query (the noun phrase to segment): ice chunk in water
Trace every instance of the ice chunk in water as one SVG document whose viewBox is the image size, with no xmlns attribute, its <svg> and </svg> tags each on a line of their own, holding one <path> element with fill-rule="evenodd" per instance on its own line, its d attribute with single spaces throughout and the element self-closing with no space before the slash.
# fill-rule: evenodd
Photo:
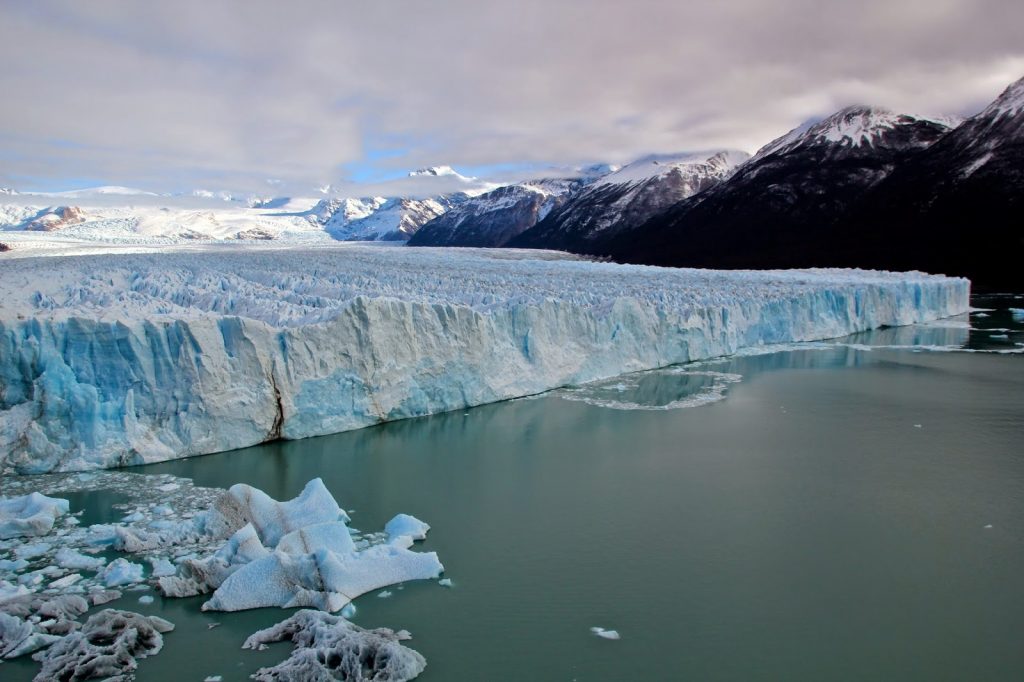
<svg viewBox="0 0 1024 682">
<path fill-rule="evenodd" d="M 419 653 L 401 644 L 403 637 L 391 630 L 383 628 L 369 630 L 361 628 L 340 617 L 309 610 L 301 610 L 286 620 L 272 627 L 255 633 L 244 642 L 243 649 L 265 649 L 268 643 L 289 640 L 295 643 L 295 647 L 290 657 L 276 666 L 261 669 L 253 675 L 253 679 L 269 682 L 283 680 L 326 680 L 341 679 L 355 681 L 399 682 L 415 678 L 425 669 L 426 661 Z"/>
<path fill-rule="evenodd" d="M 609 630 L 599 627 L 592 627 L 590 631 L 597 636 L 609 640 L 618 640 L 621 638 L 619 633 L 615 630 Z"/>
<path fill-rule="evenodd" d="M 430 528 L 428 524 L 410 515 L 404 514 L 398 514 L 387 523 L 385 527 L 385 532 L 391 540 L 395 539 L 402 536 L 407 536 L 415 540 L 424 540 Z"/>
<path fill-rule="evenodd" d="M 106 567 L 99 575 L 99 577 L 107 587 L 121 586 L 141 582 L 143 578 L 143 565 L 132 563 L 122 558 L 117 558 L 109 564 Z"/>
<path fill-rule="evenodd" d="M 56 519 L 69 511 L 69 501 L 65 499 L 51 498 L 36 492 L 13 498 L 0 498 L 0 539 L 46 535 L 51 531 Z"/>
</svg>

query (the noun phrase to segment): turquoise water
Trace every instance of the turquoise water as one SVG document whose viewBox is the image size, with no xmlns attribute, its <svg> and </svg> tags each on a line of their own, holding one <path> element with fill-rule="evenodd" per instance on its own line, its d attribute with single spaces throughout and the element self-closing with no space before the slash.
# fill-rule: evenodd
<svg viewBox="0 0 1024 682">
<path fill-rule="evenodd" d="M 369 594 L 357 600 L 357 624 L 409 629 L 429 665 L 422 680 L 1015 680 L 1024 675 L 1024 356 L 837 347 L 736 358 L 699 367 L 695 371 L 742 375 L 717 402 L 686 409 L 614 409 L 551 395 L 400 422 L 329 437 L 278 443 L 133 470 L 190 477 L 203 486 L 255 485 L 277 498 L 292 498 L 311 477 L 321 477 L 361 529 L 378 529 L 398 511 L 414 514 L 434 527 L 421 549 L 437 551 L 455 587 L 410 582 L 386 600 Z M 139 680 L 237 679 L 286 655 L 287 644 L 256 653 L 239 649 L 247 634 L 285 618 L 288 612 L 270 609 L 236 614 L 200 614 L 201 598 L 138 604 L 136 594 L 112 605 L 164 616 L 177 624 L 160 656 L 140 662 Z M 1007 308 L 1015 299 L 990 299 L 999 309 L 962 326 L 885 330 L 846 339 L 852 344 L 949 346 L 1013 350 L 1024 337 Z M 651 408 L 712 391 L 716 375 L 668 372 L 604 385 L 594 395 Z M 32 667 L 22 662 L 2 665 L 3 679 L 28 679 Z M 617 629 L 623 639 L 609 642 L 591 635 L 590 626 Z M 1015 329 L 1003 338 L 979 327 Z"/>
</svg>

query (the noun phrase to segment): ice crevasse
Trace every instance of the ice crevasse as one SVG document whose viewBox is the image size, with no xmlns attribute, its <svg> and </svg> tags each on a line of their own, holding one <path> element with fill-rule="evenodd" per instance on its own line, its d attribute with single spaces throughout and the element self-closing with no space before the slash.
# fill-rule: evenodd
<svg viewBox="0 0 1024 682">
<path fill-rule="evenodd" d="M 910 324 L 966 312 L 970 282 L 941 276 L 849 270 L 719 271 L 659 268 L 570 260 L 552 253 L 493 250 L 402 249 L 348 245 L 344 247 L 243 250 L 224 248 L 191 251 L 6 260 L 0 274 L 0 471 L 24 473 L 81 470 L 158 461 L 243 447 L 278 438 L 295 439 L 355 429 L 380 422 L 463 408 L 638 371 L 733 353 L 745 347 L 831 338 L 881 326 Z"/>
</svg>

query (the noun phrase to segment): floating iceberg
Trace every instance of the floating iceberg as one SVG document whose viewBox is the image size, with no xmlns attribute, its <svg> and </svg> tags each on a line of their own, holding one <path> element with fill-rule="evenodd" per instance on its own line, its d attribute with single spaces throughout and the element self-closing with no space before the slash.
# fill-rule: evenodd
<svg viewBox="0 0 1024 682">
<path fill-rule="evenodd" d="M 122 558 L 117 558 L 105 567 L 99 576 L 107 587 L 113 587 L 133 584 L 141 582 L 143 578 L 143 565 L 132 563 Z"/>
<path fill-rule="evenodd" d="M 78 570 L 100 570 L 106 565 L 106 561 L 101 558 L 88 556 L 67 547 L 63 547 L 57 551 L 54 557 L 56 564 L 63 568 Z"/>
<path fill-rule="evenodd" d="M 152 254 L 110 254 L 85 258 L 26 258 L 6 261 L 0 280 L 0 471 L 30 473 L 79 470 L 143 463 L 237 448 L 279 438 L 295 439 L 353 429 L 386 421 L 462 408 L 731 353 L 747 347 L 836 337 L 885 325 L 905 325 L 968 311 L 969 281 L 921 274 L 833 270 L 720 272 L 573 261 L 552 253 L 499 250 L 400 249 L 351 246 L 246 251 L 228 248 Z"/>
<path fill-rule="evenodd" d="M 253 526 L 261 542 L 266 546 L 276 547 L 284 535 L 316 524 L 350 520 L 348 516 L 338 505 L 320 478 L 309 481 L 298 497 L 286 502 L 275 501 L 262 491 L 244 484 L 237 484 L 231 487 L 226 495 L 219 500 L 207 522 L 208 529 L 213 532 L 233 531 L 247 523 Z"/>
<path fill-rule="evenodd" d="M 419 653 L 401 644 L 401 640 L 408 639 L 408 633 L 382 628 L 369 630 L 361 628 L 340 617 L 312 610 L 300 610 L 291 617 L 270 628 L 256 632 L 245 641 L 243 649 L 264 649 L 268 643 L 290 640 L 296 645 L 289 658 L 276 666 L 261 669 L 253 675 L 253 679 L 268 681 L 299 679 L 310 680 L 327 680 L 340 679 L 354 681 L 399 682 L 416 678 L 426 668 L 426 661 Z"/>
<path fill-rule="evenodd" d="M 234 485 L 215 507 L 207 521 L 208 527 L 227 528 L 246 522 L 209 560 L 184 560 L 179 577 L 160 578 L 161 589 L 171 597 L 216 590 L 202 610 L 233 611 L 264 607 L 312 607 L 331 612 L 340 610 L 361 594 L 407 580 L 436 578 L 444 571 L 436 554 L 409 551 L 414 536 L 422 540 L 430 526 L 408 515 L 398 515 L 388 526 L 393 530 L 400 530 L 408 545 L 381 544 L 357 551 L 346 523 L 348 518 L 319 478 L 309 482 L 297 499 L 279 503 L 260 491 L 245 485 Z"/>
<path fill-rule="evenodd" d="M 33 624 L 2 612 L 0 612 L 0 658 L 12 659 L 38 650 L 58 641 L 62 637 L 38 631 Z"/>
<path fill-rule="evenodd" d="M 610 630 L 599 627 L 592 627 L 591 632 L 598 637 L 610 640 L 618 640 L 622 638 L 617 630 Z"/>
<path fill-rule="evenodd" d="M 34 655 L 34 659 L 42 663 L 42 669 L 34 679 L 38 682 L 57 680 L 82 680 L 96 678 L 130 679 L 124 676 L 133 672 L 137 667 L 136 660 L 159 653 L 163 646 L 162 634 L 174 629 L 174 625 L 156 616 L 144 616 L 130 612 L 106 609 L 90 617 L 81 629 L 62 638 L 47 649 Z"/>
<path fill-rule="evenodd" d="M 47 535 L 51 530 L 56 519 L 69 511 L 69 500 L 46 497 L 36 491 L 24 496 L 12 498 L 0 498 L 0 540 L 18 537 Z"/>
</svg>

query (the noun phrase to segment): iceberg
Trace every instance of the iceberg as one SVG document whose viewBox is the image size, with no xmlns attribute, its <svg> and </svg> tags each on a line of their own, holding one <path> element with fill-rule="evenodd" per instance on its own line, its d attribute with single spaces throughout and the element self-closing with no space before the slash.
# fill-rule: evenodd
<svg viewBox="0 0 1024 682">
<path fill-rule="evenodd" d="M 101 572 L 98 576 L 107 587 L 114 587 L 134 584 L 143 581 L 143 565 L 132 563 L 122 558 L 117 558 L 108 564 Z"/>
<path fill-rule="evenodd" d="M 299 679 L 398 682 L 414 679 L 426 668 L 426 660 L 418 653 L 400 643 L 410 637 L 403 630 L 397 633 L 387 628 L 363 629 L 338 616 L 310 610 L 300 610 L 286 620 L 250 636 L 242 646 L 247 649 L 264 650 L 269 643 L 289 640 L 296 644 L 289 658 L 273 667 L 259 669 L 252 678 L 266 681 Z"/>
<path fill-rule="evenodd" d="M 12 659 L 35 651 L 61 639 L 61 637 L 38 631 L 32 623 L 10 615 L 6 613 L 0 612 L 0 658 Z"/>
<path fill-rule="evenodd" d="M 54 556 L 54 560 L 58 566 L 68 569 L 81 570 L 93 570 L 98 571 L 106 565 L 106 561 L 101 558 L 88 556 L 67 547 L 61 547 Z"/>
<path fill-rule="evenodd" d="M 829 269 L 725 272 L 587 262 L 554 252 L 354 246 L 308 248 L 216 249 L 7 260 L 0 278 L 0 471 L 24 473 L 83 470 L 153 462 L 234 449 L 281 438 L 298 439 L 529 395 L 635 372 L 735 353 L 748 347 L 837 337 L 877 327 L 919 323 L 968 311 L 968 280 L 921 274 Z"/>
<path fill-rule="evenodd" d="M 430 526 L 424 522 L 410 515 L 404 514 L 398 514 L 385 525 L 385 532 L 391 542 L 401 537 L 408 537 L 414 540 L 421 540 L 425 539 Z"/>
<path fill-rule="evenodd" d="M 34 679 L 40 682 L 51 680 L 74 680 L 98 678 L 129 679 L 137 667 L 137 660 L 159 653 L 163 646 L 162 634 L 174 629 L 173 623 L 154 616 L 144 616 L 131 612 L 106 609 L 90 617 L 79 631 L 70 633 L 43 651 L 37 653 L 32 657 L 43 664 L 41 670 Z"/>
<path fill-rule="evenodd" d="M 280 503 L 257 489 L 241 484 L 233 486 L 215 505 L 206 520 L 206 528 L 222 532 L 245 522 L 211 558 L 184 560 L 177 576 L 160 578 L 159 585 L 166 596 L 187 596 L 213 591 L 211 599 L 202 605 L 203 610 L 233 611 L 264 607 L 312 607 L 332 612 L 345 608 L 353 599 L 372 590 L 409 580 L 436 578 L 444 571 L 436 554 L 410 551 L 414 539 L 424 539 L 429 525 L 403 513 L 391 520 L 384 534 L 390 541 L 358 550 L 347 525 L 348 517 L 319 478 L 309 481 L 296 499 Z M 394 532 L 401 532 L 402 544 L 391 542 Z"/>
<path fill-rule="evenodd" d="M 207 529 L 215 533 L 225 530 L 233 531 L 245 524 L 251 524 L 263 544 L 275 548 L 283 537 L 293 532 L 317 524 L 341 521 L 346 522 L 350 519 L 345 511 L 340 508 L 319 477 L 308 482 L 298 497 L 286 502 L 277 502 L 262 491 L 245 484 L 236 484 L 219 500 L 207 521 Z"/>
<path fill-rule="evenodd" d="M 391 545 L 378 545 L 357 553 L 339 554 L 323 549 L 302 556 L 276 552 L 244 566 L 229 576 L 201 609 L 231 611 L 274 606 L 283 608 L 310 607 L 332 612 L 338 611 L 360 595 L 386 586 L 411 580 L 437 578 L 444 571 L 436 553 L 422 553 Z"/>
<path fill-rule="evenodd" d="M 47 497 L 37 492 L 34 492 L 24 496 L 12 498 L 0 498 L 0 540 L 4 540 L 19 537 L 47 535 L 51 530 L 56 519 L 69 511 L 69 500 Z"/>
</svg>

